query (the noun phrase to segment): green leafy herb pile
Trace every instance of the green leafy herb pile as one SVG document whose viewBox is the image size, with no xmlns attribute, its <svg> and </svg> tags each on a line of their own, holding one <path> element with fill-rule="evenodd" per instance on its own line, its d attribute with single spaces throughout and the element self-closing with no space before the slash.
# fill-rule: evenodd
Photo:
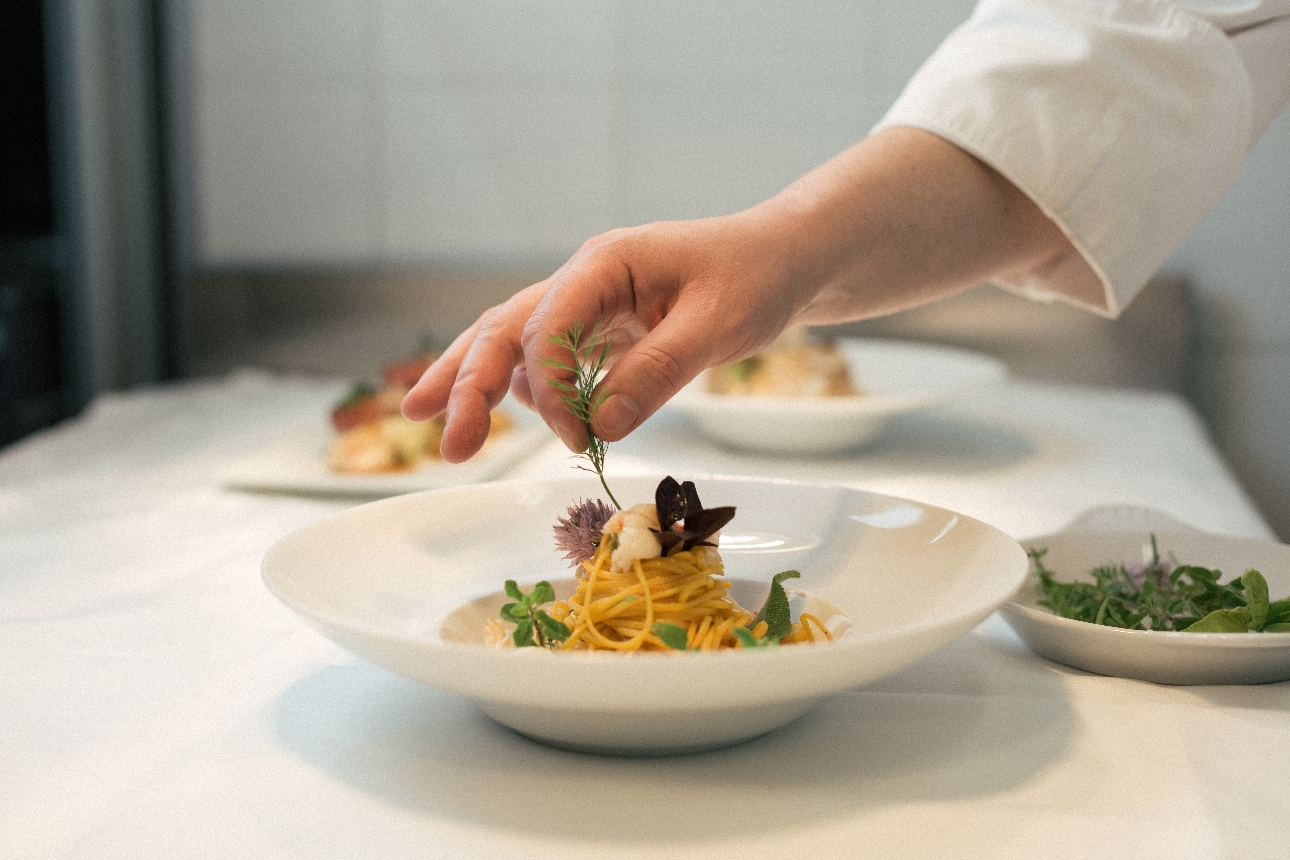
<svg viewBox="0 0 1290 860">
<path fill-rule="evenodd" d="M 1047 549 L 1029 550 L 1039 580 L 1040 604 L 1066 618 L 1120 628 L 1165 631 L 1202 632 L 1290 632 L 1290 596 L 1271 603 L 1266 578 L 1258 571 L 1250 568 L 1242 576 L 1220 584 L 1221 571 L 1192 565 L 1174 565 L 1160 559 L 1155 535 L 1151 536 L 1153 560 L 1146 565 L 1106 564 L 1091 571 L 1094 582 L 1059 582 L 1042 561 Z"/>
</svg>

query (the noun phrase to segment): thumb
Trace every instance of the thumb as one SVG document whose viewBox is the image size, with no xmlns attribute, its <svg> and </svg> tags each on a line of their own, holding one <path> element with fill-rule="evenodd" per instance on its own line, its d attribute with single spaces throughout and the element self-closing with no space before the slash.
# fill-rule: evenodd
<svg viewBox="0 0 1290 860">
<path fill-rule="evenodd" d="M 713 326 L 675 307 L 662 321 L 619 358 L 597 388 L 597 395 L 603 398 L 592 419 L 593 432 L 604 441 L 616 441 L 629 434 L 714 361 L 718 352 L 712 340 Z"/>
</svg>

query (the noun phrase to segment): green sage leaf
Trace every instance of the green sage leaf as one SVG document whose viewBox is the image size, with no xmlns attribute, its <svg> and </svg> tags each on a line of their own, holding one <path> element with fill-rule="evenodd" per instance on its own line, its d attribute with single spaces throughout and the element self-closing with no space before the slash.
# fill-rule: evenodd
<svg viewBox="0 0 1290 860">
<path fill-rule="evenodd" d="M 786 591 L 782 585 L 782 581 L 789 578 L 800 578 L 800 572 L 792 569 L 776 574 L 772 579 L 770 590 L 764 605 L 749 625 L 750 629 L 764 620 L 769 627 L 763 639 L 777 641 L 790 633 L 792 626 L 789 601 Z"/>
</svg>

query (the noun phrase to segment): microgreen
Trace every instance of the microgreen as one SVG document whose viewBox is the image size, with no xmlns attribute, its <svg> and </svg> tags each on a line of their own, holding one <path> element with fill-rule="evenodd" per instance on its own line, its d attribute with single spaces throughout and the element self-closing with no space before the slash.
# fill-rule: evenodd
<svg viewBox="0 0 1290 860">
<path fill-rule="evenodd" d="M 500 612 L 502 618 L 517 625 L 513 635 L 514 644 L 518 647 L 532 646 L 549 647 L 556 642 L 565 641 L 571 634 L 570 629 L 538 607 L 555 599 L 554 590 L 548 581 L 537 582 L 529 594 L 524 594 L 514 580 L 507 580 L 504 587 L 507 594 L 514 602 L 503 605 Z"/>
<path fill-rule="evenodd" d="M 591 468 L 586 470 L 596 473 L 615 508 L 622 508 L 609 489 L 604 476 L 604 460 L 607 444 L 593 433 L 591 423 L 595 412 L 603 402 L 604 395 L 596 397 L 595 388 L 610 354 L 611 339 L 603 335 L 599 325 L 595 326 L 583 342 L 584 327 L 581 321 L 577 321 L 561 335 L 548 335 L 549 342 L 570 352 L 569 364 L 560 359 L 548 358 L 540 359 L 543 364 L 573 375 L 573 382 L 562 379 L 549 379 L 549 384 L 563 394 L 562 401 L 573 415 L 584 424 L 587 438 L 586 447 L 580 454 L 590 462 Z"/>
<path fill-rule="evenodd" d="M 733 634 L 745 648 L 769 647 L 778 644 L 778 641 L 768 636 L 758 639 L 750 629 L 743 627 L 736 627 L 731 630 Z"/>
<path fill-rule="evenodd" d="M 1126 629 L 1197 632 L 1290 632 L 1290 597 L 1271 604 L 1266 580 L 1258 570 L 1249 569 L 1242 577 L 1221 584 L 1221 571 L 1193 565 L 1175 566 L 1161 559 L 1152 534 L 1152 561 L 1146 565 L 1108 564 L 1092 569 L 1093 582 L 1059 582 L 1043 562 L 1046 549 L 1029 550 L 1039 580 L 1040 604 L 1067 618 Z"/>
<path fill-rule="evenodd" d="M 687 650 L 688 636 L 686 628 L 670 622 L 657 622 L 652 625 L 650 629 L 667 647 L 674 650 L 683 651 Z"/>
</svg>

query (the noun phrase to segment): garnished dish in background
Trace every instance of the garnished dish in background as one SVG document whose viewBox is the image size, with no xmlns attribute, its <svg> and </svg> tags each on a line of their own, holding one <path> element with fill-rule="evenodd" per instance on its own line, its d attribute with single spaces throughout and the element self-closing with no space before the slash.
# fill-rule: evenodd
<svg viewBox="0 0 1290 860">
<path fill-rule="evenodd" d="M 783 580 L 801 576 L 796 570 L 783 571 L 773 578 L 765 604 L 756 614 L 741 607 L 727 595 L 730 586 L 718 548 L 719 531 L 735 517 L 735 507 L 704 508 L 694 483 L 666 477 L 655 488 L 654 501 L 621 509 L 603 475 L 606 446 L 591 430 L 591 419 L 599 403 L 594 389 L 609 355 L 609 342 L 594 328 L 584 343 L 581 323 L 550 341 L 570 352 L 569 363 L 553 360 L 546 363 L 572 375 L 572 381 L 554 381 L 571 413 L 583 421 L 588 442 L 581 455 L 589 465 L 580 467 L 597 475 L 612 504 L 596 498 L 577 502 L 555 525 L 556 544 L 577 571 L 574 593 L 566 600 L 557 600 L 550 582 L 540 581 L 526 595 L 512 579 L 506 582 L 506 594 L 514 600 L 501 607 L 501 618 L 491 620 L 484 640 L 495 647 L 537 646 L 557 650 L 651 651 L 655 650 L 702 651 L 833 640 L 850 626 L 840 615 L 826 622 L 806 611 L 794 622 Z"/>
<path fill-rule="evenodd" d="M 431 351 L 385 365 L 379 384 L 357 383 L 331 411 L 331 423 L 337 434 L 328 452 L 327 463 L 332 471 L 343 474 L 378 474 L 414 470 L 426 461 L 439 461 L 439 445 L 444 425 L 443 415 L 424 422 L 412 422 L 402 416 L 400 406 L 403 398 L 436 357 Z M 493 410 L 490 438 L 509 429 L 513 422 L 504 410 Z"/>
<path fill-rule="evenodd" d="M 711 441 L 738 449 L 799 456 L 823 456 L 852 451 L 878 437 L 891 420 L 947 404 L 978 389 L 998 383 L 1006 377 L 1006 366 L 991 356 L 937 345 L 891 340 L 841 338 L 826 345 L 794 345 L 797 335 L 746 361 L 707 371 L 682 389 L 665 407 L 668 412 L 687 416 Z"/>
<path fill-rule="evenodd" d="M 713 368 L 706 373 L 706 390 L 710 393 L 720 395 L 783 397 L 826 397 L 855 396 L 861 393 L 851 377 L 846 358 L 834 341 L 814 339 L 803 326 L 787 330 L 766 349 L 742 361 Z"/>
<path fill-rule="evenodd" d="M 1150 536 L 1151 558 L 1143 562 L 1107 563 L 1089 571 L 1093 581 L 1060 582 L 1044 564 L 1045 549 L 1030 549 L 1042 599 L 1037 602 L 1065 618 L 1125 629 L 1203 633 L 1260 632 L 1290 632 L 1290 596 L 1271 603 L 1267 581 L 1258 570 L 1248 568 L 1242 576 L 1221 584 L 1221 570 L 1177 563 L 1174 559 L 1161 557 L 1155 533 Z"/>
</svg>

